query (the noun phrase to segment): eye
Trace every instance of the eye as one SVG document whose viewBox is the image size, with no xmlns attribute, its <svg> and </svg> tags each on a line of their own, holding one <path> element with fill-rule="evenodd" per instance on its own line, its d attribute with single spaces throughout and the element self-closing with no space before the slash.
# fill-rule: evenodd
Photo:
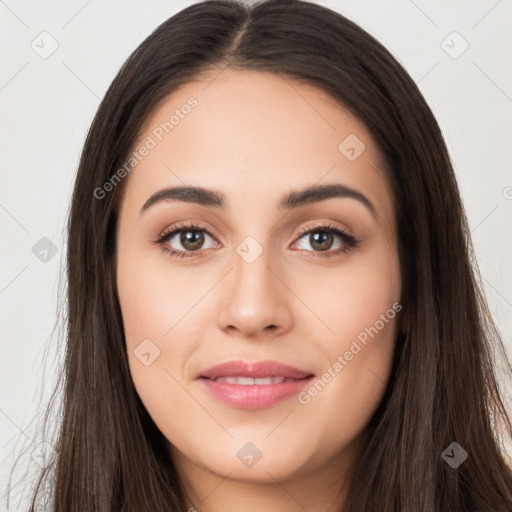
<svg viewBox="0 0 512 512">
<path fill-rule="evenodd" d="M 185 223 L 173 227 L 163 233 L 154 243 L 158 245 L 172 256 L 177 258 L 203 256 L 202 250 L 212 248 L 217 242 L 206 228 L 197 224 Z M 317 226 L 306 226 L 297 232 L 294 238 L 305 238 L 306 244 L 310 246 L 312 250 L 302 247 L 298 248 L 307 252 L 317 253 L 314 256 L 327 257 L 339 255 L 347 252 L 358 245 L 358 240 L 333 224 L 325 223 Z M 211 238 L 215 243 L 209 247 L 204 247 L 205 236 Z M 338 247 L 334 250 L 330 250 L 336 238 L 338 238 Z M 176 248 L 176 245 L 182 246 Z"/>
<path fill-rule="evenodd" d="M 316 254 L 321 257 L 329 257 L 338 255 L 346 252 L 358 246 L 358 240 L 354 237 L 350 235 L 344 230 L 332 224 L 325 223 L 319 226 L 311 227 L 307 226 L 299 231 L 296 236 L 300 239 L 305 238 L 306 245 L 308 245 L 314 250 L 308 252 L 323 253 L 324 254 Z M 330 250 L 332 247 L 336 238 L 339 240 L 338 247 L 334 250 Z M 304 249 L 304 247 L 299 247 L 299 249 Z M 309 235 L 306 239 L 306 235 Z"/>
<path fill-rule="evenodd" d="M 181 257 L 202 256 L 201 249 L 207 249 L 212 247 L 203 247 L 205 240 L 205 235 L 213 240 L 213 237 L 206 228 L 195 224 L 183 224 L 174 227 L 163 233 L 155 242 L 164 250 L 173 256 L 181 258 Z M 176 245 L 181 246 L 175 250 Z"/>
</svg>

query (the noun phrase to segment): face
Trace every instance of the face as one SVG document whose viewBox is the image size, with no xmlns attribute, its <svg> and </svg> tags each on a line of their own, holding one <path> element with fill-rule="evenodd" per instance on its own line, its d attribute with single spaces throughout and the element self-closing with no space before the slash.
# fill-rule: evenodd
<svg viewBox="0 0 512 512">
<path fill-rule="evenodd" d="M 185 85 L 161 102 L 145 122 L 134 150 L 139 163 L 127 174 L 117 233 L 117 281 L 131 374 L 138 394 L 159 429 L 168 440 L 170 452 L 178 467 L 188 473 L 196 471 L 250 481 L 281 481 L 349 463 L 360 448 L 363 431 L 380 402 L 388 382 L 396 336 L 401 287 L 393 198 L 376 144 L 360 121 L 319 89 L 263 72 L 226 70 L 215 78 L 213 74 Z M 177 187 L 195 187 L 190 190 L 160 192 Z"/>
</svg>

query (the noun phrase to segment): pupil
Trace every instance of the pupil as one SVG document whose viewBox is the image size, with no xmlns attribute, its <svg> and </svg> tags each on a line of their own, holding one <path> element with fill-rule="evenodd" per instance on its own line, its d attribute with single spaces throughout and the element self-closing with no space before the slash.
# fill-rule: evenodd
<svg viewBox="0 0 512 512">
<path fill-rule="evenodd" d="M 318 234 L 320 233 L 315 233 L 310 235 L 310 242 L 313 248 L 319 241 L 319 245 L 316 247 L 321 251 L 329 249 L 332 245 L 332 233 L 326 233 Z"/>
<path fill-rule="evenodd" d="M 182 233 L 180 242 L 183 246 L 189 250 L 199 249 L 203 243 L 204 236 L 202 232 L 198 231 L 187 231 Z"/>
</svg>

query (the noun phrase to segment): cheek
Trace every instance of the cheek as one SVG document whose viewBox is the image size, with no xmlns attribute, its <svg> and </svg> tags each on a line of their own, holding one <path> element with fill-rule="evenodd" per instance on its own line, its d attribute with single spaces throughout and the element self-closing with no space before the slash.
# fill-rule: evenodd
<svg viewBox="0 0 512 512">
<path fill-rule="evenodd" d="M 388 320 L 392 320 L 398 313 L 391 306 L 400 300 L 401 286 L 398 256 L 391 250 L 375 250 L 348 258 L 337 267 L 328 268 L 314 273 L 299 272 L 300 278 L 294 278 L 296 283 L 294 290 L 303 300 L 306 305 L 315 315 L 308 315 L 311 324 L 317 325 L 320 335 L 318 339 L 323 340 L 330 358 L 336 355 L 333 350 L 342 353 L 350 348 L 351 341 L 361 335 L 364 339 L 366 329 L 371 329 L 377 321 L 378 327 L 382 331 L 380 318 L 391 308 Z M 387 334 L 383 332 L 381 337 L 385 338 Z"/>
<path fill-rule="evenodd" d="M 118 292 L 124 325 L 128 358 L 131 375 L 138 394 L 151 416 L 162 431 L 168 434 L 187 425 L 186 419 L 198 406 L 192 397 L 182 386 L 192 352 L 197 351 L 207 325 L 211 326 L 215 314 L 214 305 L 205 295 L 218 278 L 205 271 L 199 274 L 193 267 L 179 266 L 172 268 L 167 258 L 153 251 L 150 255 L 136 250 L 125 253 L 118 261 Z"/>
<path fill-rule="evenodd" d="M 345 435 L 354 434 L 364 427 L 379 404 L 387 387 L 393 359 L 399 313 L 402 307 L 399 302 L 401 289 L 398 256 L 392 252 L 377 251 L 366 258 L 355 258 L 337 271 L 330 271 L 328 280 L 318 280 L 316 287 L 302 281 L 305 287 L 301 293 L 305 294 L 308 289 L 308 307 L 319 314 L 322 324 L 322 336 L 317 337 L 317 349 L 323 353 L 325 362 L 323 372 L 303 394 L 300 401 L 313 417 L 329 417 L 328 428 L 336 439 L 342 431 Z M 312 329 L 304 324 L 303 329 Z"/>
<path fill-rule="evenodd" d="M 382 400 L 388 384 L 392 364 L 395 341 L 396 322 L 392 321 L 377 333 L 372 330 L 364 343 L 357 338 L 348 338 L 338 343 L 338 350 L 331 349 L 329 363 L 324 372 L 298 398 L 304 409 L 301 415 L 316 418 L 309 430 L 309 434 L 314 438 L 330 440 L 317 447 L 327 453 L 339 451 L 354 441 L 365 428 Z"/>
<path fill-rule="evenodd" d="M 131 374 L 139 396 L 148 409 L 152 411 L 164 411 L 169 409 L 168 396 L 158 391 L 165 389 L 169 392 L 177 385 L 172 376 L 176 374 L 175 368 L 186 358 L 187 352 L 186 340 L 191 338 L 180 331 L 185 325 L 192 330 L 195 324 L 187 322 L 187 309 L 190 309 L 188 295 L 194 295 L 191 291 L 187 292 L 187 288 L 180 285 L 173 273 L 166 272 L 158 265 L 145 260 L 141 254 L 134 251 L 124 253 L 118 260 L 117 281 L 119 298 L 123 320 L 126 340 L 126 346 Z M 183 406 L 180 402 L 172 406 L 177 410 Z"/>
<path fill-rule="evenodd" d="M 160 255 L 153 249 L 154 254 L 146 258 L 142 252 L 121 258 L 118 263 L 118 289 L 125 328 L 133 338 L 144 336 L 163 340 L 170 337 L 185 324 L 189 326 L 196 324 L 186 321 L 196 313 L 196 306 L 200 301 L 201 296 L 207 291 L 209 282 L 207 277 L 199 279 L 196 271 L 192 268 L 180 267 L 172 268 L 165 256 Z"/>
</svg>

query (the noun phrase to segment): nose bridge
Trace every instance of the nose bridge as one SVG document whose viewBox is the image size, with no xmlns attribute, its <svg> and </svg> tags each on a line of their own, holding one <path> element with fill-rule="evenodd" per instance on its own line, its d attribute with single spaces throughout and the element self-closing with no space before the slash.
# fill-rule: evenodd
<svg viewBox="0 0 512 512">
<path fill-rule="evenodd" d="M 232 263 L 234 267 L 234 274 L 235 286 L 240 287 L 248 286 L 252 288 L 264 286 L 273 286 L 268 277 L 272 275 L 268 267 L 272 266 L 272 233 L 266 230 L 267 223 L 261 211 L 258 215 L 258 209 L 257 205 L 249 206 L 250 200 L 246 201 L 246 207 L 250 207 L 251 214 L 239 215 L 239 225 L 235 232 L 235 236 L 240 236 L 240 241 L 235 245 L 232 257 Z"/>
<path fill-rule="evenodd" d="M 232 260 L 233 269 L 228 278 L 229 285 L 224 290 L 219 317 L 222 328 L 236 328 L 246 334 L 258 332 L 270 326 L 283 328 L 289 320 L 288 307 L 283 301 L 281 286 L 283 286 L 271 270 L 272 264 L 270 245 L 268 240 L 261 243 L 252 236 L 247 236 L 236 246 Z"/>
<path fill-rule="evenodd" d="M 253 301 L 265 300 L 267 303 L 275 299 L 278 292 L 276 288 L 275 278 L 269 268 L 271 265 L 271 252 L 269 243 L 264 241 L 261 243 L 254 237 L 250 235 L 245 238 L 236 248 L 233 256 L 234 274 L 232 277 L 233 281 L 233 293 L 248 305 Z"/>
</svg>

